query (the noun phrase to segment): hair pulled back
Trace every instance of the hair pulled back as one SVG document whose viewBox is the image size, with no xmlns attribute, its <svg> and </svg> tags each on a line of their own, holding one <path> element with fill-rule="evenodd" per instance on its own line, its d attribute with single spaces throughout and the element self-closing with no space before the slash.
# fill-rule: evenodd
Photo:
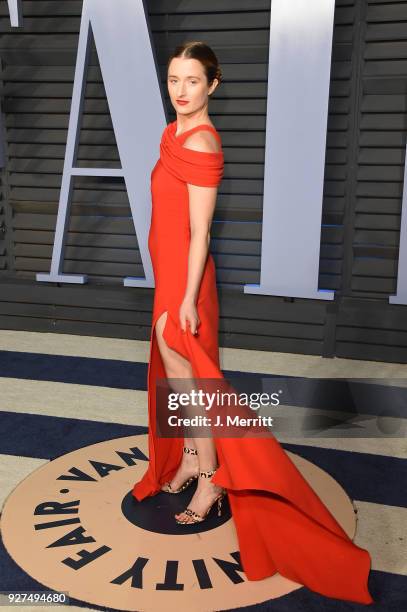
<svg viewBox="0 0 407 612">
<path fill-rule="evenodd" d="M 213 50 L 206 43 L 199 41 L 190 41 L 176 47 L 174 53 L 169 58 L 167 65 L 167 71 L 171 61 L 175 58 L 196 59 L 202 63 L 208 82 L 208 86 L 211 86 L 215 78 L 218 80 L 218 84 L 220 84 L 222 80 L 222 74 L 217 57 Z"/>
</svg>

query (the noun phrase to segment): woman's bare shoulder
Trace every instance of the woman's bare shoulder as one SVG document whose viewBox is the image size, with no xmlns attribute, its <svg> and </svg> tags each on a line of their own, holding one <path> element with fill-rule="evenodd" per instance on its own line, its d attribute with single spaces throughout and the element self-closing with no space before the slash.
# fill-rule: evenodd
<svg viewBox="0 0 407 612">
<path fill-rule="evenodd" d="M 204 129 L 198 130 L 186 138 L 183 144 L 183 147 L 193 150 L 202 152 L 213 153 L 220 152 L 221 148 L 219 143 L 216 137 L 211 131 Z"/>
</svg>

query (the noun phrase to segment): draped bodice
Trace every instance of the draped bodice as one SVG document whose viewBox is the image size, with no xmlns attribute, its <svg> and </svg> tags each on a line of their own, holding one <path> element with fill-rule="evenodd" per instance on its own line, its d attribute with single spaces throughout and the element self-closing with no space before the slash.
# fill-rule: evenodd
<svg viewBox="0 0 407 612">
<path fill-rule="evenodd" d="M 189 234 L 189 198 L 187 184 L 211 187 L 218 186 L 222 179 L 224 164 L 223 151 L 215 152 L 204 152 L 190 149 L 183 146 L 186 137 L 197 130 L 208 129 L 213 132 L 221 144 L 221 139 L 215 128 L 207 124 L 199 125 L 176 136 L 177 121 L 173 121 L 164 129 L 160 144 L 160 156 L 151 175 L 152 214 L 151 218 L 150 237 L 154 234 L 157 239 L 171 234 L 174 243 L 178 236 L 181 239 Z"/>
<path fill-rule="evenodd" d="M 168 295 L 176 287 L 183 291 L 186 280 L 190 239 L 190 224 L 188 184 L 209 187 L 217 187 L 222 180 L 224 163 L 223 152 L 204 152 L 190 149 L 182 145 L 187 137 L 197 130 L 208 129 L 213 132 L 221 144 L 221 139 L 215 128 L 207 124 L 201 124 L 176 136 L 177 125 L 175 120 L 164 129 L 160 144 L 160 157 L 151 173 L 152 212 L 148 243 L 152 262 L 156 285 Z M 208 273 L 208 266 L 214 265 L 210 254 L 205 269 L 203 283 Z M 172 281 L 176 269 L 181 281 L 175 285 Z"/>
<path fill-rule="evenodd" d="M 204 152 L 190 149 L 183 146 L 186 137 L 197 131 L 204 130 L 208 130 L 212 132 L 221 143 L 220 137 L 216 130 L 209 124 L 201 124 L 176 136 L 177 122 L 175 121 L 167 126 L 163 133 L 160 145 L 160 160 L 166 170 L 175 177 L 184 182 L 196 185 L 207 186 L 218 186 L 222 178 L 224 164 L 223 151 L 215 152 Z"/>
</svg>

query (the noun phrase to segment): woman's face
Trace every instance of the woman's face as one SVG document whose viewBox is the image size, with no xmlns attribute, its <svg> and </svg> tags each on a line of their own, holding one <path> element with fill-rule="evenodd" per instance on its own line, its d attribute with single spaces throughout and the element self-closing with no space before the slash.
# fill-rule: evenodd
<svg viewBox="0 0 407 612">
<path fill-rule="evenodd" d="M 170 99 L 173 106 L 178 114 L 187 115 L 191 114 L 206 107 L 208 103 L 208 96 L 213 92 L 217 85 L 217 78 L 209 88 L 203 65 L 198 60 L 189 58 L 173 58 L 170 63 L 168 70 L 167 82 Z M 182 105 L 182 101 L 187 102 Z"/>
</svg>

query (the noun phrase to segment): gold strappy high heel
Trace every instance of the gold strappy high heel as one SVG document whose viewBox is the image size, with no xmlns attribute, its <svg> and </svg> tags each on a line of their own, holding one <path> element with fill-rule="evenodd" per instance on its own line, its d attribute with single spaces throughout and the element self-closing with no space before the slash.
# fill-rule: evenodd
<svg viewBox="0 0 407 612">
<path fill-rule="evenodd" d="M 188 522 L 176 518 L 176 522 L 179 524 L 192 524 L 204 521 L 209 513 L 213 505 L 217 502 L 218 508 L 218 516 L 221 516 L 221 509 L 223 497 L 226 495 L 226 489 L 222 489 L 222 490 L 212 503 L 206 512 L 202 515 L 192 511 L 188 506 L 183 512 L 194 519 Z M 215 473 L 217 469 L 205 471 L 201 471 L 198 476 L 208 478 L 212 477 Z"/>
<path fill-rule="evenodd" d="M 180 488 L 176 489 L 172 489 L 170 482 L 166 482 L 161 489 L 161 491 L 174 494 L 177 494 L 185 490 L 193 481 L 197 479 L 199 474 L 196 474 L 188 479 L 182 484 Z M 197 450 L 189 447 L 183 447 L 183 452 L 187 454 L 197 455 L 198 454 Z"/>
</svg>

